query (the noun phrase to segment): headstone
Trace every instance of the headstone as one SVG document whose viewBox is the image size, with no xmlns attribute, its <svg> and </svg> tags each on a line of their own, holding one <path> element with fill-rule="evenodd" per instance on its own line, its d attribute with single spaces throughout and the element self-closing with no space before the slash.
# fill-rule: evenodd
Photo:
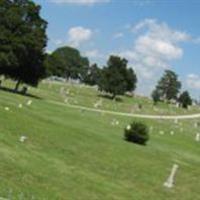
<svg viewBox="0 0 200 200">
<path fill-rule="evenodd" d="M 179 166 L 176 164 L 174 164 L 171 171 L 170 175 L 164 184 L 164 186 L 168 188 L 172 188 L 174 185 L 174 179 Z"/>
<path fill-rule="evenodd" d="M 128 125 L 126 128 L 126 130 L 131 130 L 131 125 Z"/>
<path fill-rule="evenodd" d="M 94 108 L 98 108 L 102 106 L 102 99 L 101 99 L 95 103 L 94 104 Z"/>
<path fill-rule="evenodd" d="M 70 90 L 68 89 L 66 92 L 67 96 L 68 95 L 70 94 Z"/>
<path fill-rule="evenodd" d="M 25 136 L 21 136 L 19 140 L 19 141 L 23 143 L 23 141 L 24 143 L 26 139 L 27 141 L 27 137 Z"/>
<path fill-rule="evenodd" d="M 170 134 L 173 135 L 174 135 L 174 131 L 170 131 Z"/>
<path fill-rule="evenodd" d="M 24 105 L 20 104 L 19 103 L 18 108 L 22 108 L 23 106 Z"/>
<path fill-rule="evenodd" d="M 198 143 L 200 140 L 200 133 L 197 133 L 195 139 Z"/>
<path fill-rule="evenodd" d="M 111 122 L 112 127 L 113 126 L 115 126 L 119 125 L 119 121 L 115 119 L 114 118 Z"/>
<path fill-rule="evenodd" d="M 196 121 L 194 124 L 195 129 L 196 128 L 198 128 L 198 123 Z"/>
<path fill-rule="evenodd" d="M 175 119 L 174 122 L 176 124 L 178 124 L 178 119 Z"/>
<path fill-rule="evenodd" d="M 76 100 L 74 100 L 74 104 L 78 104 L 78 101 Z"/>
<path fill-rule="evenodd" d="M 164 135 L 164 131 L 159 131 L 160 136 L 161 135 Z"/>
<path fill-rule="evenodd" d="M 9 111 L 11 109 L 8 107 L 3 108 L 7 111 Z"/>
<path fill-rule="evenodd" d="M 61 96 L 64 92 L 64 87 L 61 87 L 60 90 L 60 91 Z"/>
<path fill-rule="evenodd" d="M 29 107 L 32 103 L 32 100 L 28 100 L 27 104 Z"/>
</svg>

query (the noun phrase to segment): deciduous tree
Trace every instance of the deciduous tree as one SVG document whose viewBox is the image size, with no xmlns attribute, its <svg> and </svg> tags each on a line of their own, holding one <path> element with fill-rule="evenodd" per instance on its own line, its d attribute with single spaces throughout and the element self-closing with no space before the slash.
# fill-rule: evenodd
<svg viewBox="0 0 200 200">
<path fill-rule="evenodd" d="M 43 64 L 44 58 L 44 52 L 46 45 L 47 40 L 46 33 L 47 22 L 40 17 L 40 6 L 35 4 L 32 0 L 1 0 L 0 3 L 0 73 L 17 81 L 16 88 L 14 89 L 18 90 L 19 84 L 24 83 L 36 86 L 39 80 L 43 77 L 45 73 L 45 69 Z"/>
</svg>

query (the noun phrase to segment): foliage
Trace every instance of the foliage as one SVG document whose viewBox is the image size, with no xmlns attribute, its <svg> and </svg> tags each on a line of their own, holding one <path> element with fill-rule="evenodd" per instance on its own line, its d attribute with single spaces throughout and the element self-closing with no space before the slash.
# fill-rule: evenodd
<svg viewBox="0 0 200 200">
<path fill-rule="evenodd" d="M 126 92 L 135 90 L 136 86 L 137 79 L 133 69 L 127 69 L 127 63 L 128 63 L 126 59 L 118 57 L 119 56 L 110 56 L 110 57 L 107 63 L 107 66 L 102 69 L 101 77 L 99 83 L 99 89 L 102 91 L 104 91 L 112 94 L 112 98 L 115 98 L 117 94 L 118 95 L 122 95 Z"/>
<path fill-rule="evenodd" d="M 156 99 L 158 99 L 158 95 L 159 95 L 159 99 L 165 100 L 169 101 L 173 99 L 177 99 L 177 96 L 181 88 L 181 83 L 182 82 L 178 81 L 178 77 L 175 73 L 175 72 L 168 70 L 166 70 L 163 76 L 159 81 L 154 92 L 154 95 L 156 95 Z"/>
<path fill-rule="evenodd" d="M 100 78 L 101 74 L 101 70 L 98 66 L 97 64 L 95 64 L 91 65 L 88 69 L 88 71 L 84 79 L 84 83 L 94 86 L 92 85 L 98 85 Z"/>
<path fill-rule="evenodd" d="M 154 104 L 156 105 L 160 100 L 160 95 L 158 90 L 153 90 L 152 95 L 151 94 Z"/>
<path fill-rule="evenodd" d="M 184 91 L 180 96 L 178 100 L 180 104 L 183 108 L 188 108 L 189 105 L 192 105 L 192 100 L 188 91 Z"/>
<path fill-rule="evenodd" d="M 126 140 L 132 142 L 143 145 L 147 144 L 146 143 L 149 139 L 148 129 L 146 125 L 144 123 L 138 122 L 133 122 L 133 123 L 127 126 L 124 133 L 125 137 Z"/>
<path fill-rule="evenodd" d="M 84 80 L 88 70 L 89 66 L 89 62 L 88 58 L 84 57 L 81 56 L 79 51 L 77 49 L 70 47 L 66 47 L 59 48 L 55 50 L 52 54 L 48 55 L 46 59 L 45 64 L 47 68 L 48 75 L 54 75 L 66 78 L 79 79 L 82 81 Z"/>
<path fill-rule="evenodd" d="M 40 16 L 40 7 L 33 2 L 29 0 L 1 0 L 0 3 L 0 54 L 0 73 L 6 76 L 18 81 L 16 87 L 16 91 L 20 83 L 23 82 L 35 86 L 38 84 L 39 79 L 43 77 L 45 73 L 45 69 L 43 65 L 44 57 L 44 50 L 47 41 L 46 32 L 47 23 Z"/>
<path fill-rule="evenodd" d="M 136 89 L 137 77 L 133 69 L 132 68 L 128 68 L 130 69 L 127 69 L 126 76 L 126 81 L 127 85 L 126 90 L 129 92 L 131 92 L 135 90 Z"/>
</svg>

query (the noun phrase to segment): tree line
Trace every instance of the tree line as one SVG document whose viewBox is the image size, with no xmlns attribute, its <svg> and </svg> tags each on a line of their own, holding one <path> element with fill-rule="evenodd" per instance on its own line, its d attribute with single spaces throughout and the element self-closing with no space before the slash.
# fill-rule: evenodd
<svg viewBox="0 0 200 200">
<path fill-rule="evenodd" d="M 54 75 L 62 77 L 66 79 L 77 79 L 81 82 L 91 85 L 97 85 L 100 91 L 103 91 L 111 94 L 111 98 L 115 99 L 116 95 L 122 95 L 126 92 L 130 92 L 134 91 L 136 87 L 137 79 L 136 75 L 133 69 L 128 67 L 128 61 L 125 59 L 118 56 L 111 55 L 107 61 L 107 65 L 102 68 L 95 64 L 90 65 L 88 58 L 81 56 L 80 52 L 76 49 L 71 47 L 61 47 L 56 50 L 51 54 L 46 56 L 45 64 L 47 71 L 47 75 L 50 76 Z"/>
<path fill-rule="evenodd" d="M 136 89 L 137 81 L 137 77 L 135 72 L 132 67 L 128 67 L 128 61 L 124 58 L 117 56 L 111 55 L 104 67 L 100 67 L 96 64 L 90 64 L 89 59 L 81 55 L 78 49 L 70 47 L 64 47 L 56 49 L 53 53 L 49 54 L 45 53 L 45 50 L 47 42 L 47 37 L 46 33 L 47 23 L 40 15 L 41 7 L 30 0 L 0 0 L 0 75 L 4 75 L 6 78 L 10 78 L 16 81 L 15 91 L 18 91 L 19 85 L 23 83 L 34 86 L 36 86 L 41 79 L 54 75 L 67 79 L 71 78 L 90 85 L 97 85 L 100 91 L 103 91 L 111 95 L 113 99 L 118 95 L 123 95 L 127 92 L 132 92 Z M 179 95 L 181 87 L 181 84 L 176 74 L 170 70 L 166 70 L 164 75 L 158 83 L 152 94 L 153 99 L 155 104 L 160 101 L 165 101 L 170 102 L 172 99 L 178 101 L 182 107 L 186 107 L 192 103 L 189 93 L 186 91 Z"/>
</svg>

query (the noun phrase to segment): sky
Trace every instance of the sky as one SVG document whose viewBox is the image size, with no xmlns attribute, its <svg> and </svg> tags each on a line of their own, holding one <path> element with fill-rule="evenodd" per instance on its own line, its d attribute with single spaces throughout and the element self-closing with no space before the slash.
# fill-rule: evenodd
<svg viewBox="0 0 200 200">
<path fill-rule="evenodd" d="M 192 96 L 197 99 L 200 99 L 200 14 L 200 0 L 33 0 L 42 7 L 41 12 L 42 17 L 48 22 L 48 42 L 47 51 L 52 52 L 57 48 L 63 46 L 71 46 L 79 49 L 82 55 L 89 57 L 91 63 L 97 62 L 100 67 L 106 65 L 109 55 L 118 55 L 127 59 L 129 67 L 132 67 L 136 72 L 138 79 L 137 93 L 144 95 L 150 95 L 156 84 L 166 69 L 174 70 L 182 83 L 182 90 L 189 90 Z"/>
</svg>

